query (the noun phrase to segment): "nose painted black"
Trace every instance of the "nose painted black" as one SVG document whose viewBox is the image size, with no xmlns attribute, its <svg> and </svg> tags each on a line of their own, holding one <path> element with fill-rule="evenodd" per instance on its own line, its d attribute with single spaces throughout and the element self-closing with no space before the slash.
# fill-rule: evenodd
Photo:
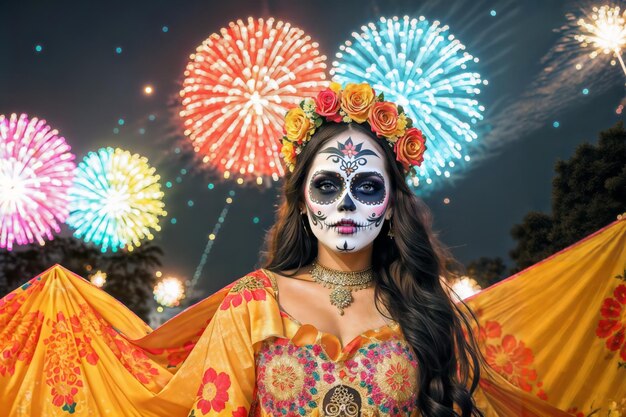
<svg viewBox="0 0 626 417">
<path fill-rule="evenodd" d="M 346 193 L 346 195 L 339 205 L 338 208 L 339 211 L 352 211 L 356 210 L 356 206 L 352 199 L 350 198 L 349 193 Z"/>
</svg>

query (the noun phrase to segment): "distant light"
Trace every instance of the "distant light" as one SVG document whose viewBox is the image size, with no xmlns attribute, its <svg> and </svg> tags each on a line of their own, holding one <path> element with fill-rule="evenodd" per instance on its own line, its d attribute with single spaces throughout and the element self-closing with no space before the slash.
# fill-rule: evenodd
<svg viewBox="0 0 626 417">
<path fill-rule="evenodd" d="M 153 87 L 150 85 L 146 85 L 144 88 L 144 93 L 147 95 L 152 95 L 154 91 Z"/>
<path fill-rule="evenodd" d="M 194 203 L 193 200 L 188 200 L 187 204 L 189 207 L 193 207 Z"/>
<path fill-rule="evenodd" d="M 114 134 L 118 134 L 120 130 L 118 129 L 120 128 L 115 127 L 117 128 L 113 128 L 113 132 Z"/>
<path fill-rule="evenodd" d="M 35 47 L 35 51 L 38 52 L 42 52 L 43 48 L 42 45 L 38 44 Z"/>
<path fill-rule="evenodd" d="M 156 271 L 155 275 L 158 279 L 159 278 L 162 276 L 162 272 L 160 271 Z"/>
<path fill-rule="evenodd" d="M 102 288 L 106 282 L 107 274 L 101 271 L 97 271 L 96 273 L 90 276 L 90 280 L 92 284 L 99 288 Z"/>
<path fill-rule="evenodd" d="M 118 124 L 121 126 L 125 124 L 125 120 L 122 118 L 121 117 L 118 121 Z"/>
<path fill-rule="evenodd" d="M 256 215 L 253 219 L 253 223 L 258 224 L 260 220 L 258 216 L 257 218 Z"/>
<path fill-rule="evenodd" d="M 178 154 L 181 152 L 181 151 L 179 147 L 176 147 L 174 150 L 175 153 Z"/>
<path fill-rule="evenodd" d="M 553 126 L 554 128 L 558 128 L 560 125 L 561 124 L 557 121 L 555 121 L 554 123 L 553 121 Z"/>
<path fill-rule="evenodd" d="M 170 220 L 171 224 L 175 224 L 177 223 L 177 219 L 175 218 L 173 218 Z"/>
<path fill-rule="evenodd" d="M 229 196 L 233 197 L 235 196 L 235 192 L 234 190 L 230 190 L 229 192 Z"/>
<path fill-rule="evenodd" d="M 153 114 L 150 114 L 148 117 L 148 118 L 150 121 L 154 121 L 156 118 L 157 117 Z"/>
<path fill-rule="evenodd" d="M 582 90 L 582 94 L 584 95 L 588 95 L 589 93 L 589 89 L 585 88 Z"/>
<path fill-rule="evenodd" d="M 211 240 L 214 240 L 215 238 L 215 234 L 211 233 L 209 236 L 210 241 Z"/>
<path fill-rule="evenodd" d="M 117 54 L 121 54 L 122 52 L 122 47 L 116 47 L 115 51 Z"/>
<path fill-rule="evenodd" d="M 172 183 L 169 181 L 166 182 L 166 187 L 169 188 L 173 187 L 172 186 Z"/>
<path fill-rule="evenodd" d="M 233 200 L 231 199 L 233 198 L 228 197 L 226 200 L 227 203 L 230 204 L 231 204 Z"/>
<path fill-rule="evenodd" d="M 212 190 L 213 188 L 214 190 L 214 185 L 213 183 L 209 183 L 208 185 L 208 189 Z"/>
<path fill-rule="evenodd" d="M 176 178 L 176 182 L 179 183 L 183 182 L 182 181 L 182 177 L 178 176 Z"/>
<path fill-rule="evenodd" d="M 145 134 L 145 128 L 141 128 L 140 127 L 139 132 L 141 135 Z"/>
<path fill-rule="evenodd" d="M 169 29 L 168 26 L 163 26 L 162 29 L 163 32 L 166 33 L 170 30 Z"/>
<path fill-rule="evenodd" d="M 183 176 L 184 175 L 187 173 L 187 170 L 183 168 L 183 169 L 180 170 L 180 172 Z"/>
<path fill-rule="evenodd" d="M 490 12 L 490 15 L 495 17 L 496 15 L 496 11 L 492 9 Z"/>
<path fill-rule="evenodd" d="M 450 203 L 450 198 L 446 197 L 447 198 L 444 198 L 443 202 L 445 203 L 443 204 L 447 204 L 446 205 Z"/>
<path fill-rule="evenodd" d="M 157 312 L 158 312 L 160 313 L 164 311 L 163 307 L 162 306 L 158 306 L 157 308 Z"/>
</svg>

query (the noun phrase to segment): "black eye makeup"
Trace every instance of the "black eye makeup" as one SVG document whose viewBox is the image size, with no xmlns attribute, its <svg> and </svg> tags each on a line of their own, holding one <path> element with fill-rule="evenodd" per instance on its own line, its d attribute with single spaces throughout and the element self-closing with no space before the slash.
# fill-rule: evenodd
<svg viewBox="0 0 626 417">
<path fill-rule="evenodd" d="M 386 194 L 385 182 L 383 176 L 377 172 L 359 172 L 353 177 L 350 184 L 350 190 L 355 199 L 364 204 L 369 205 L 379 205 L 384 202 Z"/>
<path fill-rule="evenodd" d="M 336 201 L 342 194 L 346 187 L 345 179 L 341 175 L 340 173 L 329 171 L 318 171 L 313 174 L 309 184 L 309 197 L 312 202 L 319 204 L 327 205 Z"/>
</svg>

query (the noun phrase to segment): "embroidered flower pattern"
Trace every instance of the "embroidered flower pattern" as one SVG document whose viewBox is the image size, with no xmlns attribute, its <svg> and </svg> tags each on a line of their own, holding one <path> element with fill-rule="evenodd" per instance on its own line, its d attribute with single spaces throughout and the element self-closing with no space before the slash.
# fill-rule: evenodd
<svg viewBox="0 0 626 417">
<path fill-rule="evenodd" d="M 600 311 L 602 318 L 598 322 L 596 333 L 598 337 L 606 339 L 605 345 L 611 351 L 615 352 L 619 351 L 620 358 L 626 361 L 626 345 L 625 341 L 626 335 L 626 284 L 620 284 L 613 290 L 613 296 L 604 299 Z M 626 270 L 623 275 L 617 275 L 615 278 L 626 281 Z M 626 362 L 619 362 L 618 366 L 622 366 L 626 368 Z"/>
<path fill-rule="evenodd" d="M 271 338 L 264 341 L 256 357 L 257 373 L 258 405 L 269 414 L 287 416 L 302 416 L 312 414 L 312 410 L 321 407 L 325 394 L 340 384 L 348 386 L 357 391 L 364 407 L 377 410 L 378 415 L 410 415 L 414 409 L 417 396 L 417 362 L 407 343 L 396 338 L 370 343 L 356 350 L 354 355 L 345 361 L 334 362 L 327 356 L 319 343 L 297 346 L 287 338 Z"/>
</svg>

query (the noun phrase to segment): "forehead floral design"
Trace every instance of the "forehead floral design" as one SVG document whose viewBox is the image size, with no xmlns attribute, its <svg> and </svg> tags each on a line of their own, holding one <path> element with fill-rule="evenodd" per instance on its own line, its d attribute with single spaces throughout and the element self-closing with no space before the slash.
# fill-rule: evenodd
<svg viewBox="0 0 626 417">
<path fill-rule="evenodd" d="M 403 166 L 405 176 L 417 177 L 417 167 L 421 166 L 426 148 L 426 140 L 421 130 L 414 127 L 412 119 L 407 116 L 401 106 L 385 100 L 382 93 L 377 96 L 373 88 L 367 83 L 356 84 L 351 82 L 342 89 L 341 85 L 333 82 L 329 87 L 322 91 L 314 98 L 304 98 L 297 107 L 291 108 L 286 114 L 284 124 L 284 136 L 282 137 L 281 156 L 290 172 L 294 170 L 297 157 L 319 127 L 324 123 L 367 123 L 376 136 L 393 148 L 396 158 Z"/>
</svg>

